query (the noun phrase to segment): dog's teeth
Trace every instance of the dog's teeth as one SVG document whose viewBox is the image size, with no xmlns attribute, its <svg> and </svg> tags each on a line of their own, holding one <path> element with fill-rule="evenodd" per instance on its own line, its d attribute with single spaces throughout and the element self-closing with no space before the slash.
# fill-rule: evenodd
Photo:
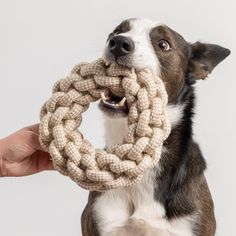
<svg viewBox="0 0 236 236">
<path fill-rule="evenodd" d="M 123 97 L 123 98 L 119 103 L 118 102 L 119 106 L 123 106 L 125 104 L 126 98 L 127 97 Z"/>
<path fill-rule="evenodd" d="M 109 66 L 111 64 L 107 61 L 105 61 L 105 66 Z"/>
<path fill-rule="evenodd" d="M 101 99 L 104 101 L 106 101 L 106 97 L 104 93 L 105 92 L 101 92 Z"/>
</svg>

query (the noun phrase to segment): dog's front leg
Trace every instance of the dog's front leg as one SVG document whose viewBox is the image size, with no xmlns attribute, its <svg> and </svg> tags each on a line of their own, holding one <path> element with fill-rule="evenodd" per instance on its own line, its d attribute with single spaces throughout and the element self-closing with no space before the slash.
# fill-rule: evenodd
<svg viewBox="0 0 236 236">
<path fill-rule="evenodd" d="M 98 231 L 96 222 L 94 218 L 93 204 L 95 200 L 100 194 L 101 193 L 95 192 L 90 192 L 89 195 L 88 202 L 82 214 L 81 221 L 82 232 L 82 236 L 100 236 L 100 235 Z"/>
</svg>

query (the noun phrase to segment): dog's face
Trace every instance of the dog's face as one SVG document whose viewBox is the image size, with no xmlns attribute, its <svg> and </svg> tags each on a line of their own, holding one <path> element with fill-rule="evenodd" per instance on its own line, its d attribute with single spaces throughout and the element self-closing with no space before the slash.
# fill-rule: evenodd
<svg viewBox="0 0 236 236">
<path fill-rule="evenodd" d="M 182 36 L 165 25 L 160 23 L 145 19 L 136 19 L 127 19 L 116 27 L 113 32 L 109 35 L 103 55 L 104 59 L 109 63 L 115 63 L 138 69 L 147 67 L 151 68 L 154 73 L 161 77 L 165 84 L 168 93 L 169 103 L 174 104 L 178 103 L 180 94 L 186 83 L 192 83 L 198 79 L 205 79 L 209 73 L 213 70 L 216 65 L 229 55 L 229 50 L 214 44 L 203 44 L 198 42 L 194 44 L 187 43 Z M 108 97 L 102 96 L 100 107 L 105 113 L 111 117 L 127 116 L 128 112 L 128 108 L 124 99 L 110 94 Z"/>
</svg>

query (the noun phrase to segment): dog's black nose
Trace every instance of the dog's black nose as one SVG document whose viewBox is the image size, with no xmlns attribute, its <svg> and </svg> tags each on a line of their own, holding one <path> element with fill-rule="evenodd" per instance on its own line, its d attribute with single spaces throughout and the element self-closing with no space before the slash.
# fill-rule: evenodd
<svg viewBox="0 0 236 236">
<path fill-rule="evenodd" d="M 109 51 L 117 58 L 121 56 L 124 56 L 133 52 L 134 50 L 134 45 L 133 41 L 129 38 L 124 36 L 118 35 L 119 36 L 115 36 L 110 39 L 108 45 Z"/>
</svg>

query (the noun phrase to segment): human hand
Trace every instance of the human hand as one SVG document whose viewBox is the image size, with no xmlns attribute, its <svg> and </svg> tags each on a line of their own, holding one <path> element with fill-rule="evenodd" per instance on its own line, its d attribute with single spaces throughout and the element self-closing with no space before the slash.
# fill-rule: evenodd
<svg viewBox="0 0 236 236">
<path fill-rule="evenodd" d="M 38 134 L 39 126 L 40 125 L 36 124 L 31 126 L 23 128 L 7 137 L 0 140 L 0 176 L 23 176 L 30 175 L 46 170 L 53 170 L 52 162 L 49 154 L 43 151 L 39 143 L 38 139 L 39 133 Z"/>
</svg>

